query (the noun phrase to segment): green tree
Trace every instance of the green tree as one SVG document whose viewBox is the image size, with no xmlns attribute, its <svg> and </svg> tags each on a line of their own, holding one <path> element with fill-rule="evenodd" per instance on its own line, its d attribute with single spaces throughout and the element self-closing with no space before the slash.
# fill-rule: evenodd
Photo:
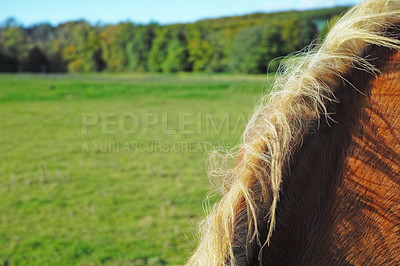
<svg viewBox="0 0 400 266">
<path fill-rule="evenodd" d="M 222 39 L 222 35 L 217 32 L 214 32 L 209 35 L 209 41 L 211 45 L 212 49 L 212 53 L 208 66 L 206 70 L 209 71 L 214 72 L 218 72 L 227 71 L 229 67 L 229 64 L 226 57 L 226 53 L 225 53 Z"/>
<path fill-rule="evenodd" d="M 170 31 L 168 27 L 163 27 L 157 29 L 153 44 L 149 53 L 148 63 L 148 67 L 150 71 L 157 72 L 161 72 L 162 70 L 162 65 L 165 60 L 167 56 L 167 50 L 170 38 Z"/>
<path fill-rule="evenodd" d="M 268 26 L 253 26 L 242 30 L 237 34 L 232 52 L 231 65 L 233 70 L 245 73 L 266 73 L 269 62 L 270 62 L 277 57 L 283 55 L 282 47 L 283 41 L 282 43 L 280 32 L 278 27 Z M 271 71 L 275 71 L 277 69 L 270 69 Z"/>
<path fill-rule="evenodd" d="M 288 54 L 302 49 L 307 45 L 311 43 L 317 36 L 317 28 L 315 24 L 312 20 L 307 20 L 301 19 L 297 16 L 289 19 L 283 23 L 282 30 L 282 39 L 284 43 L 284 47 L 283 49 L 284 53 Z"/>
<path fill-rule="evenodd" d="M 170 26 L 169 29 L 170 33 L 169 34 L 170 38 L 169 42 L 167 46 L 167 53 L 164 61 L 161 66 L 164 72 L 171 72 L 186 71 L 190 70 L 190 65 L 188 61 L 188 55 L 186 34 L 185 29 L 183 25 L 176 25 L 174 26 Z"/>
<path fill-rule="evenodd" d="M 109 25 L 102 29 L 102 31 L 100 35 L 101 39 L 102 58 L 103 58 L 106 64 L 108 69 L 112 71 L 122 71 L 127 69 L 128 67 L 127 45 L 132 38 L 135 28 L 133 24 L 129 22 L 124 23 L 120 23 L 114 26 L 113 25 Z"/>
<path fill-rule="evenodd" d="M 25 65 L 24 69 L 27 71 L 32 72 L 37 72 L 35 73 L 42 72 L 48 72 L 49 62 L 44 52 L 40 50 L 41 49 L 36 46 L 34 46 L 29 52 Z"/>
<path fill-rule="evenodd" d="M 73 72 L 91 72 L 97 70 L 96 63 L 93 58 L 93 54 L 100 48 L 100 43 L 98 33 L 94 30 L 90 24 L 85 21 L 76 21 L 78 22 L 73 22 L 63 25 L 61 40 L 64 39 L 68 40 L 62 45 L 62 58 L 68 62 L 68 71 Z"/>
<path fill-rule="evenodd" d="M 43 23 L 25 28 L 20 26 L 16 20 L 11 18 L 0 24 L 0 61 L 5 67 L 0 67 L 0 71 L 23 71 L 21 64 L 26 62 L 32 49 L 36 47 L 45 54 L 48 61 L 48 71 L 57 72 L 69 70 L 74 72 L 111 71 L 162 71 L 166 72 L 181 71 L 223 71 L 232 70 L 247 72 L 263 72 L 267 64 L 273 65 L 276 61 L 271 64 L 271 58 L 287 54 L 301 49 L 316 37 L 317 27 L 320 32 L 319 37 L 323 38 L 330 29 L 324 26 L 325 21 L 332 19 L 330 25 L 335 21 L 332 17 L 337 16 L 344 12 L 348 7 L 303 11 L 280 12 L 271 14 L 258 13 L 240 16 L 201 20 L 195 23 L 175 25 L 160 26 L 156 24 L 140 25 L 135 25 L 129 22 L 120 23 L 116 25 L 92 25 L 83 20 L 64 23 L 54 27 L 49 24 Z M 265 28 L 278 28 L 278 32 L 266 33 Z M 253 27 L 261 27 L 257 31 Z M 245 32 L 253 32 L 254 36 Z"/>
<path fill-rule="evenodd" d="M 135 27 L 132 39 L 128 42 L 126 47 L 127 51 L 128 63 L 128 69 L 135 71 L 145 71 L 149 70 L 148 64 L 149 54 L 152 47 L 153 41 L 155 37 L 156 30 L 159 26 L 154 23 L 147 25 L 141 25 Z"/>
<path fill-rule="evenodd" d="M 192 64 L 192 70 L 197 71 L 206 70 L 209 66 L 211 62 L 213 51 L 212 46 L 208 38 L 208 33 L 206 29 L 198 24 L 193 24 L 188 27 L 188 33 L 189 37 L 188 44 L 189 59 L 189 63 Z"/>
<path fill-rule="evenodd" d="M 18 70 L 18 62 L 16 58 L 10 56 L 6 53 L 0 50 L 0 72 L 17 72 Z"/>
<path fill-rule="evenodd" d="M 10 57 L 14 58 L 18 61 L 20 61 L 24 56 L 24 48 L 25 44 L 24 39 L 24 30 L 21 28 L 17 26 L 10 26 L 12 27 L 7 27 L 4 32 L 3 39 L 4 39 L 3 46 L 5 51 Z"/>
</svg>

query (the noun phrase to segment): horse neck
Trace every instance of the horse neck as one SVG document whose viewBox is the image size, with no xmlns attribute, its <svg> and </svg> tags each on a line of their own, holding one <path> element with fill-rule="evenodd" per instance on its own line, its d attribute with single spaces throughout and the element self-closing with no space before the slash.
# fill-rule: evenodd
<svg viewBox="0 0 400 266">
<path fill-rule="evenodd" d="M 366 262 L 384 263 L 388 261 L 400 263 L 398 252 L 400 248 L 400 228 L 399 224 L 400 208 L 400 135 L 399 124 L 400 120 L 399 107 L 400 100 L 399 69 L 400 53 L 394 54 L 391 50 L 374 46 L 369 48 L 367 52 L 382 73 L 376 78 L 370 74 L 354 68 L 345 78 L 349 81 L 343 83 L 334 91 L 339 103 L 329 103 L 328 108 L 335 123 L 324 117 L 314 123 L 315 127 L 310 129 L 301 147 L 294 156 L 288 172 L 284 175 L 279 204 L 277 208 L 277 225 L 268 248 L 263 249 L 263 264 L 338 264 L 359 264 Z"/>
<path fill-rule="evenodd" d="M 360 119 L 361 129 L 360 134 L 353 134 L 351 144 L 348 150 L 342 182 L 337 191 L 338 201 L 335 225 L 335 241 L 338 251 L 342 254 L 353 264 L 359 264 L 372 261 L 376 264 L 385 264 L 389 263 L 400 264 L 400 242 L 400 156 L 400 75 L 399 71 L 400 61 L 400 52 L 396 52 L 381 69 L 382 74 L 372 81 L 368 100 L 363 109 L 363 114 Z"/>
</svg>

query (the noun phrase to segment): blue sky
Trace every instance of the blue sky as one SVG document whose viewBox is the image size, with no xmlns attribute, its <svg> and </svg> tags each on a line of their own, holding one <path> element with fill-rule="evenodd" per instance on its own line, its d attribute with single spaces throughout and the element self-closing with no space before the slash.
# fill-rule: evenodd
<svg viewBox="0 0 400 266">
<path fill-rule="evenodd" d="M 226 16 L 246 14 L 256 12 L 269 12 L 287 10 L 300 10 L 324 7 L 331 7 L 339 5 L 352 5 L 358 2 L 357 0 L 113 0 L 109 1 L 103 0 L 66 0 L 62 1 L 50 0 L 0 0 L 0 21 L 4 21 L 7 17 L 14 17 L 25 26 L 41 22 L 49 22 L 55 25 L 62 22 L 79 19 L 83 18 L 93 23 L 100 21 L 104 23 L 114 23 L 128 20 L 140 23 L 147 23 L 151 21 L 155 21 L 163 24 L 167 24 L 179 22 L 191 22 L 206 18 L 214 18 L 222 16 Z"/>
</svg>

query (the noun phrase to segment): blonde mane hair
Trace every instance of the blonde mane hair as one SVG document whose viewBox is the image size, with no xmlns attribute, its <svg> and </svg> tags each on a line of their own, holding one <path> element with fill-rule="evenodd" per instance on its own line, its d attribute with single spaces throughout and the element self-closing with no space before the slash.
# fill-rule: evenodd
<svg viewBox="0 0 400 266">
<path fill-rule="evenodd" d="M 213 208 L 208 216 L 201 224 L 201 240 L 195 253 L 188 261 L 188 265 L 221 265 L 225 264 L 236 265 L 239 260 L 247 259 L 252 250 L 251 245 L 257 245 L 260 250 L 258 259 L 261 263 L 262 249 L 269 245 L 276 223 L 276 213 L 283 173 L 290 171 L 290 160 L 302 144 L 302 140 L 307 134 L 311 122 L 324 118 L 330 123 L 334 123 L 327 110 L 327 103 L 335 101 L 334 91 L 340 82 L 347 82 L 343 76 L 354 67 L 373 74 L 378 74 L 379 70 L 366 59 L 360 56 L 367 46 L 376 45 L 395 49 L 399 49 L 400 41 L 385 34 L 386 30 L 400 22 L 400 0 L 369 0 L 356 5 L 341 18 L 330 31 L 322 45 L 299 56 L 285 67 L 284 73 L 277 78 L 274 84 L 272 94 L 264 96 L 252 116 L 245 130 L 239 150 L 241 158 L 232 169 L 222 172 L 213 168 L 210 172 L 210 177 L 228 179 L 223 197 Z M 266 227 L 267 236 L 260 237 L 259 226 Z M 212 164 L 218 165 L 216 156 L 211 158 Z M 236 154 L 232 152 L 223 158 L 231 157 Z"/>
</svg>

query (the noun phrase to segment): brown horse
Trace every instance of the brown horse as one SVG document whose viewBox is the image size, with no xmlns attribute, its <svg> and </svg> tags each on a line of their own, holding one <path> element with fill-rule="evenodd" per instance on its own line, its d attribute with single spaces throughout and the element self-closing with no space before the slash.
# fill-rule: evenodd
<svg viewBox="0 0 400 266">
<path fill-rule="evenodd" d="M 221 201 L 217 203 L 202 224 L 202 236 L 198 249 L 187 263 L 193 265 L 338 265 L 356 264 L 391 265 L 400 265 L 400 37 L 400 0 L 369 0 L 361 3 L 348 12 L 331 30 L 322 46 L 305 56 L 295 60 L 283 77 L 277 80 L 274 93 L 264 99 L 256 110 L 243 136 L 240 158 L 229 172 L 230 178 Z"/>
</svg>

